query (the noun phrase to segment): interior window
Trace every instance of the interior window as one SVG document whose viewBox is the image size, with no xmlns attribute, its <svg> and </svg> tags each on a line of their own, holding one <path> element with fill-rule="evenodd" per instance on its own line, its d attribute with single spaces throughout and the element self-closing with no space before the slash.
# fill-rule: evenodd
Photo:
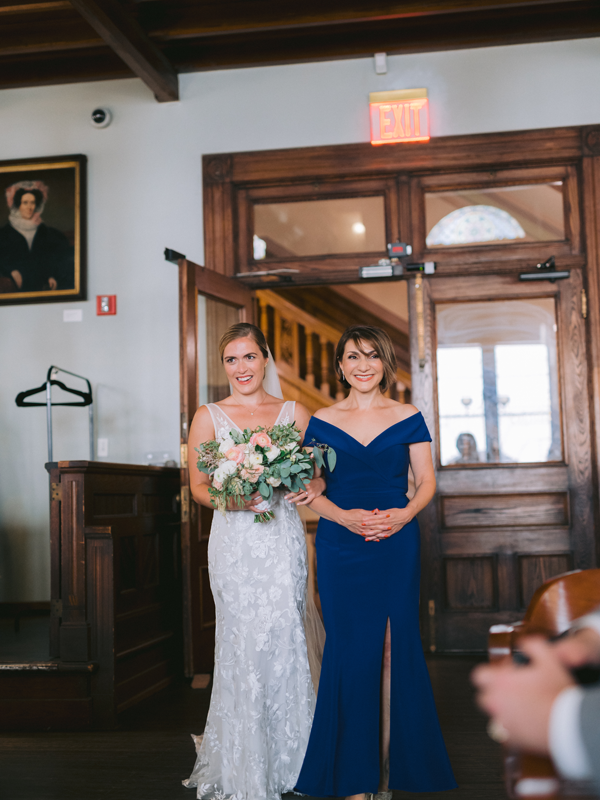
<svg viewBox="0 0 600 800">
<path fill-rule="evenodd" d="M 441 466 L 484 463 L 534 463 L 560 460 L 562 456 L 560 425 L 555 309 L 552 297 L 539 299 L 442 304 L 436 305 L 437 339 L 438 404 L 440 439 Z"/>
<path fill-rule="evenodd" d="M 317 200 L 269 203 L 255 203 L 254 208 L 253 256 L 255 260 L 350 253 L 377 252 L 386 253 L 385 204 L 383 196 L 349 197 Z"/>
<path fill-rule="evenodd" d="M 563 196 L 563 181 L 548 182 L 550 183 L 432 192 L 425 193 L 426 235 L 426 244 L 428 248 L 490 244 L 508 244 L 516 242 L 534 242 L 557 241 L 565 239 Z"/>
</svg>

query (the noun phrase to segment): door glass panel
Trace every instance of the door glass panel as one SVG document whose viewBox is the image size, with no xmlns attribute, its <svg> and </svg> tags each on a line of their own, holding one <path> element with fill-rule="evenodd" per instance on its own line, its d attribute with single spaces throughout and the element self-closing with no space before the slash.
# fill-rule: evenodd
<svg viewBox="0 0 600 800">
<path fill-rule="evenodd" d="M 216 300 L 198 294 L 198 333 L 199 401 L 200 405 L 217 402 L 230 394 L 230 389 L 226 374 L 219 357 L 218 344 L 222 335 L 230 326 L 239 322 L 239 312 L 237 308 Z"/>
<path fill-rule="evenodd" d="M 438 403 L 441 465 L 488 463 L 535 463 L 560 460 L 562 456 L 557 356 L 555 306 L 552 298 L 440 304 L 436 305 L 437 341 Z"/>
<path fill-rule="evenodd" d="M 426 247 L 463 246 L 489 244 L 507 244 L 523 242 L 539 242 L 565 240 L 562 181 L 540 184 L 432 192 L 425 194 L 426 233 Z"/>
<path fill-rule="evenodd" d="M 254 256 L 256 260 L 302 256 L 371 252 L 386 252 L 385 207 L 383 196 L 368 197 L 348 197 L 332 199 L 262 204 L 254 204 Z"/>
</svg>

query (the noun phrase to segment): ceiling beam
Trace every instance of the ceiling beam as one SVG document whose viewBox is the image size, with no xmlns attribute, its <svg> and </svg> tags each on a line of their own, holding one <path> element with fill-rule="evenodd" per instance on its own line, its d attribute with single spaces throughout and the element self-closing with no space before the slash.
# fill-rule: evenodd
<svg viewBox="0 0 600 800">
<path fill-rule="evenodd" d="M 148 38 L 143 30 L 135 20 L 127 14 L 118 0 L 70 0 L 71 4 L 113 50 L 152 91 L 159 102 L 175 101 L 179 99 L 178 75 L 172 65 L 162 53 Z"/>
<path fill-rule="evenodd" d="M 306 29 L 312 27 L 363 24 L 371 22 L 389 22 L 420 17 L 434 18 L 440 15 L 461 15 L 484 12 L 503 11 L 509 13 L 527 7 L 534 10 L 546 10 L 556 4 L 566 4 L 564 0 L 371 0 L 367 3 L 362 0 L 345 0 L 341 2 L 318 0 L 279 0 L 275 2 L 271 0 L 224 0 L 220 3 L 195 3 L 165 2 L 161 0 L 137 0 L 135 7 L 143 18 L 145 26 L 153 39 L 163 41 L 190 37 L 227 35 L 249 31 Z M 565 0 L 575 5 L 578 0 Z M 153 23 L 153 13 L 158 21 Z"/>
</svg>

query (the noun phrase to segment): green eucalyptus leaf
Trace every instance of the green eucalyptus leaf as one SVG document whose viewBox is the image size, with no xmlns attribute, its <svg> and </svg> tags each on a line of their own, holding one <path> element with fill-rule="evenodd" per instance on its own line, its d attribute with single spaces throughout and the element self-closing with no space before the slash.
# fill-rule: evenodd
<svg viewBox="0 0 600 800">
<path fill-rule="evenodd" d="M 258 489 L 260 493 L 263 498 L 268 499 L 270 495 L 269 489 L 271 488 L 270 486 L 261 481 L 258 485 Z"/>
<path fill-rule="evenodd" d="M 324 463 L 323 460 L 323 455 L 322 450 L 318 447 L 314 447 L 314 450 L 313 450 L 315 462 L 318 468 L 322 468 Z"/>
<path fill-rule="evenodd" d="M 335 468 L 337 460 L 337 456 L 335 450 L 329 448 L 327 451 L 327 459 L 330 472 L 331 470 L 332 472 Z"/>
</svg>

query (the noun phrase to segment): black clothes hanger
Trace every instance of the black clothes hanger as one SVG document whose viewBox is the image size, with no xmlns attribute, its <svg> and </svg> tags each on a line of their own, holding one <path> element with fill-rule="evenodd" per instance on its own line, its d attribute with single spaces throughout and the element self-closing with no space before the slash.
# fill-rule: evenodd
<svg viewBox="0 0 600 800">
<path fill-rule="evenodd" d="M 89 436 L 90 460 L 94 461 L 94 432 L 92 387 L 90 381 L 83 376 L 51 365 L 48 371 L 46 380 L 41 386 L 19 393 L 15 400 L 17 407 L 36 407 L 45 406 L 47 410 L 48 450 L 48 461 L 53 462 L 52 415 L 52 406 L 64 406 L 89 407 Z M 87 385 L 87 391 L 83 391 L 66 386 L 63 382 L 51 377 L 59 372 L 68 374 L 83 380 Z M 78 401 L 66 402 L 52 402 L 52 386 L 57 386 L 64 391 L 82 399 Z M 36 395 L 45 391 L 46 397 L 46 402 L 26 402 L 27 398 Z"/>
<path fill-rule="evenodd" d="M 82 398 L 81 402 L 51 402 L 51 406 L 78 406 L 78 407 L 91 405 L 93 401 L 91 391 L 87 392 L 83 392 L 73 388 L 67 387 L 62 381 L 56 380 L 48 380 L 39 387 L 22 392 L 17 395 L 15 403 L 19 407 L 47 406 L 47 402 L 25 402 L 26 398 L 30 397 L 42 392 L 47 393 L 48 385 L 53 386 L 57 386 L 64 391 Z"/>
</svg>

